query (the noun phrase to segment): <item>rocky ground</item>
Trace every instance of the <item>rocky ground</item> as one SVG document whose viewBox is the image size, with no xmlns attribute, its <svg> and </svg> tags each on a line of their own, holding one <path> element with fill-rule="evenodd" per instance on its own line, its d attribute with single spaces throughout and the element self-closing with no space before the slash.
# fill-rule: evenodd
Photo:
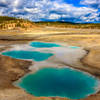
<svg viewBox="0 0 100 100">
<path fill-rule="evenodd" d="M 11 84 L 16 80 L 17 80 L 24 75 L 29 72 L 28 67 L 33 63 L 29 61 L 20 60 L 16 59 L 12 59 L 12 58 L 0 55 L 0 100 L 68 100 L 70 99 L 62 98 L 40 98 L 34 97 L 27 93 L 21 89 L 14 86 Z M 95 34 L 93 35 L 79 35 L 81 34 L 73 35 L 74 34 L 70 35 L 61 34 L 59 35 L 48 35 L 35 38 L 31 41 L 36 41 L 59 42 L 63 42 L 67 44 L 75 46 L 79 46 L 84 47 L 84 49 L 88 51 L 88 54 L 82 59 L 81 60 L 82 64 L 87 66 L 89 67 L 81 68 L 80 69 L 80 70 L 84 70 L 94 75 L 99 78 L 100 78 L 100 35 Z M 23 41 L 19 41 L 13 40 L 15 41 L 7 40 L 0 40 L 0 51 L 2 51 L 8 48 L 10 48 L 11 45 L 16 44 L 20 44 L 27 43 L 30 42 L 25 40 Z M 80 99 L 83 100 L 100 100 L 100 93 L 96 93 L 98 94 L 90 96 L 89 97 L 85 99 Z"/>
</svg>

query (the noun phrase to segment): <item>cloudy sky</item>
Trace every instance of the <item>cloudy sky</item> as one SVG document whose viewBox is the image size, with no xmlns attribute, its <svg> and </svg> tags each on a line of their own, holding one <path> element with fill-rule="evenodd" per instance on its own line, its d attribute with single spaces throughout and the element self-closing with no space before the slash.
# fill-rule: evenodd
<svg viewBox="0 0 100 100">
<path fill-rule="evenodd" d="M 0 16 L 10 16 L 19 17 L 27 19 L 34 21 L 62 21 L 82 23 L 86 22 L 99 23 L 100 21 L 100 0 L 0 0 Z"/>
</svg>

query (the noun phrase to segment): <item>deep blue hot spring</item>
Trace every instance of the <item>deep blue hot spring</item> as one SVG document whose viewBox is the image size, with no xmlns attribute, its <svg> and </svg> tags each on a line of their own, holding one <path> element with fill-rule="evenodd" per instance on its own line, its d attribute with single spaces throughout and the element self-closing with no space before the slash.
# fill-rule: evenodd
<svg viewBox="0 0 100 100">
<path fill-rule="evenodd" d="M 84 98 L 91 94 L 95 93 L 96 91 L 95 87 L 99 86 L 98 85 L 98 80 L 95 78 L 94 77 L 82 72 L 68 68 L 60 68 L 62 69 L 54 68 L 44 68 L 39 70 L 35 73 L 26 75 L 26 76 L 21 79 L 21 81 L 17 82 L 17 84 L 16 85 L 22 88 L 28 92 L 29 93 L 35 96 L 42 97 L 64 97 L 72 99 L 77 99 Z"/>
</svg>

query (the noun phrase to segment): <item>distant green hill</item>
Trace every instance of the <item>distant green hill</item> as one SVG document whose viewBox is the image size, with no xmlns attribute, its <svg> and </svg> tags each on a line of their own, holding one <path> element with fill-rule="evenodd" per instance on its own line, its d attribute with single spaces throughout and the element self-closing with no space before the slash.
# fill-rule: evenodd
<svg viewBox="0 0 100 100">
<path fill-rule="evenodd" d="M 11 17 L 5 16 L 0 16 L 0 29 L 3 30 L 14 29 L 25 30 L 29 30 L 34 28 L 38 28 L 38 24 L 37 26 L 35 23 L 28 20 Z"/>
<path fill-rule="evenodd" d="M 65 22 L 36 22 L 36 24 L 43 26 L 50 26 L 57 27 L 70 28 L 81 28 L 85 29 L 83 28 L 88 29 L 86 28 L 92 29 L 96 29 L 94 28 L 99 29 L 100 29 L 100 23 L 79 23 Z"/>
<path fill-rule="evenodd" d="M 7 29 L 8 26 L 6 25 L 10 24 L 10 27 L 12 23 L 13 24 L 12 28 L 18 27 L 23 28 L 28 28 L 26 29 L 31 28 L 32 28 L 36 26 L 36 27 L 40 26 L 38 27 L 45 27 L 46 26 L 51 27 L 66 28 L 76 28 L 87 29 L 85 28 L 89 29 L 87 28 L 92 29 L 100 29 L 100 23 L 83 23 L 83 24 L 68 22 L 60 22 L 62 21 L 56 22 L 41 22 L 43 21 L 39 22 L 33 22 L 28 20 L 11 17 L 5 16 L 0 16 L 0 29 Z"/>
</svg>

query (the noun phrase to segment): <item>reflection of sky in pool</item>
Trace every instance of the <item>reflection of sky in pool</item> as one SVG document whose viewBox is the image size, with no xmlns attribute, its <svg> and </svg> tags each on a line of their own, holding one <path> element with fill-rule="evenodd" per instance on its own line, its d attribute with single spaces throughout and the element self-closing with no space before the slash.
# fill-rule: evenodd
<svg viewBox="0 0 100 100">
<path fill-rule="evenodd" d="M 52 43 L 36 42 L 32 42 L 31 41 L 30 46 L 24 45 L 22 47 L 20 46 L 13 46 L 15 47 L 10 50 L 5 52 L 2 52 L 2 55 L 9 56 L 13 58 L 21 59 L 32 60 L 34 61 L 34 65 L 29 67 L 32 70 L 34 70 L 34 68 L 38 68 L 50 66 L 52 65 L 52 67 L 60 67 L 57 65 L 60 65 L 61 69 L 55 68 L 45 68 L 37 71 L 36 73 L 27 75 L 26 76 L 22 78 L 21 82 L 18 82 L 17 85 L 22 88 L 26 90 L 27 92 L 36 96 L 47 96 L 54 97 L 58 96 L 61 97 L 65 97 L 73 99 L 78 99 L 86 97 L 91 94 L 93 94 L 97 92 L 96 88 L 98 87 L 98 83 L 99 81 L 95 78 L 94 77 L 82 72 L 75 70 L 70 69 L 72 68 L 63 68 L 63 66 L 70 65 L 76 66 L 78 61 L 86 54 L 86 51 L 79 47 L 73 46 L 62 46 L 58 44 Z M 47 59 L 51 57 L 53 58 L 49 59 Z"/>
<path fill-rule="evenodd" d="M 23 77 L 21 81 L 16 83 L 16 85 L 24 89 L 29 93 L 36 96 L 49 97 L 54 97 L 58 96 L 61 97 L 65 97 L 73 99 L 78 99 L 83 98 L 91 94 L 96 92 L 95 87 L 97 86 L 98 82 L 98 80 L 94 78 L 94 77 L 82 72 L 75 70 L 73 70 L 69 68 L 63 68 L 59 69 L 55 68 L 43 68 L 45 69 L 41 69 L 36 72 L 37 73 L 27 75 L 24 77 Z"/>
<path fill-rule="evenodd" d="M 56 47 L 60 47 L 61 45 L 55 43 L 51 43 L 39 42 L 32 42 L 31 41 L 30 46 L 38 48 L 47 48 Z"/>
<path fill-rule="evenodd" d="M 20 59 L 32 59 L 36 61 L 41 61 L 46 60 L 50 57 L 54 55 L 51 53 L 44 53 L 36 51 L 8 51 L 3 53 L 2 54 L 2 55 L 11 56 L 9 57 Z"/>
</svg>

